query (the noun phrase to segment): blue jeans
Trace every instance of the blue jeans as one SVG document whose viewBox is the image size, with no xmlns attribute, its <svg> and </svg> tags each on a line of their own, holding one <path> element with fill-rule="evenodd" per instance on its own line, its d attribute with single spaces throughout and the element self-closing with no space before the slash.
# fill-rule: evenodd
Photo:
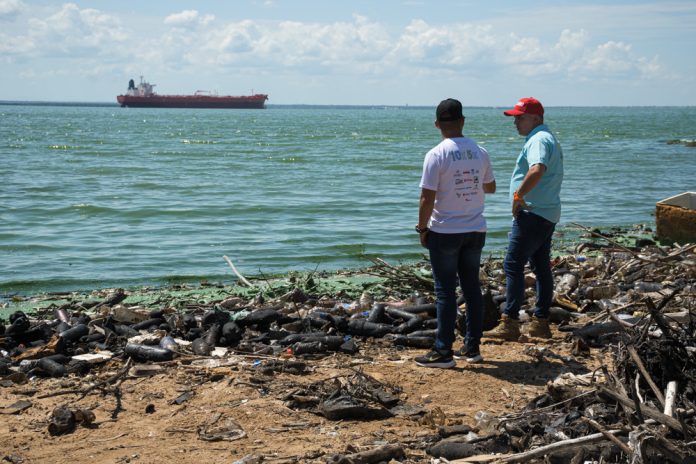
<svg viewBox="0 0 696 464">
<path fill-rule="evenodd" d="M 457 280 L 459 281 L 466 302 L 467 314 L 467 327 L 465 341 L 467 349 L 478 349 L 482 332 L 483 301 L 480 288 L 479 277 L 480 258 L 486 234 L 481 232 L 445 234 L 429 231 L 427 241 L 433 273 L 435 286 L 437 317 L 438 325 L 435 349 L 443 353 L 450 351 L 455 339 L 455 326 L 457 314 L 456 292 Z"/>
<path fill-rule="evenodd" d="M 512 319 L 518 319 L 520 308 L 524 301 L 525 286 L 524 281 L 524 269 L 527 261 L 536 276 L 536 289 L 537 295 L 534 315 L 539 318 L 548 318 L 553 296 L 554 283 L 550 263 L 551 240 L 556 224 L 540 216 L 527 211 L 520 211 L 513 222 L 508 248 L 503 267 L 506 275 L 506 306 L 504 313 Z"/>
</svg>

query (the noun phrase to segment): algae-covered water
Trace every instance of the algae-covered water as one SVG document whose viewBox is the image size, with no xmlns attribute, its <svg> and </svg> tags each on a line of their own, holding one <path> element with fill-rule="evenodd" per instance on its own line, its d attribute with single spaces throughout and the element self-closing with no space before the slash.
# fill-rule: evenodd
<svg viewBox="0 0 696 464">
<path fill-rule="evenodd" d="M 0 154 L 4 164 L 0 176 L 0 292 L 4 294 L 208 280 L 235 280 L 222 255 L 228 255 L 243 275 L 258 276 L 282 272 L 359 267 L 368 264 L 363 255 L 379 256 L 391 262 L 418 260 L 423 254 L 413 228 L 417 218 L 418 184 L 424 152 L 439 141 L 432 108 L 395 108 L 271 107 L 265 110 L 199 110 L 0 105 Z M 547 122 L 560 138 L 566 158 L 561 231 L 572 221 L 594 226 L 652 223 L 655 201 L 696 187 L 696 149 L 682 144 L 668 144 L 669 139 L 695 139 L 696 107 L 676 108 L 547 108 Z M 523 140 L 498 108 L 467 108 L 465 133 L 479 141 L 490 152 L 499 188 L 487 201 L 488 235 L 486 253 L 503 253 L 510 223 L 506 184 Z"/>
</svg>

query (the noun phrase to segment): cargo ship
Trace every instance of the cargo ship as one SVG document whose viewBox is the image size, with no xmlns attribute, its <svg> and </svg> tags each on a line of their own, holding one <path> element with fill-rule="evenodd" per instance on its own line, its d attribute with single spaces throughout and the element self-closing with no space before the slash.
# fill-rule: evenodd
<svg viewBox="0 0 696 464">
<path fill-rule="evenodd" d="M 125 95 L 118 95 L 117 100 L 121 107 L 168 108 L 238 108 L 261 109 L 265 108 L 265 102 L 269 96 L 265 94 L 257 94 L 246 96 L 220 96 L 207 91 L 197 91 L 192 95 L 159 95 L 152 89 L 156 86 L 145 81 L 141 75 L 140 84 L 136 87 L 133 78 L 129 82 L 128 90 Z"/>
</svg>

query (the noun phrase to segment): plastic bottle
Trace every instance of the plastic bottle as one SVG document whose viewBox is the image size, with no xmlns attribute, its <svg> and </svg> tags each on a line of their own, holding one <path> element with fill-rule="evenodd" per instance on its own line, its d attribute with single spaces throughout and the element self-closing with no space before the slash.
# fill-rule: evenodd
<svg viewBox="0 0 696 464">
<path fill-rule="evenodd" d="M 166 321 L 163 320 L 165 319 L 157 318 L 152 318 L 132 325 L 131 327 L 135 330 L 146 330 L 151 327 L 154 326 L 158 326 Z"/>
<path fill-rule="evenodd" d="M 80 338 L 89 334 L 89 328 L 83 324 L 79 324 L 74 327 L 65 331 L 61 332 L 59 336 L 63 339 L 64 342 L 69 344 L 77 342 Z"/>
<path fill-rule="evenodd" d="M 394 345 L 399 346 L 404 346 L 418 348 L 429 349 L 434 345 L 435 339 L 431 337 L 398 335 L 393 338 Z"/>
<path fill-rule="evenodd" d="M 381 337 L 391 332 L 393 328 L 391 325 L 378 323 L 373 323 L 366 320 L 352 320 L 348 322 L 347 330 L 350 334 L 366 336 Z"/>
<path fill-rule="evenodd" d="M 655 282 L 649 282 L 641 281 L 635 283 L 634 287 L 637 293 L 648 293 L 661 291 L 663 287 L 661 283 Z"/>
<path fill-rule="evenodd" d="M 474 418 L 476 422 L 476 425 L 480 433 L 491 433 L 495 431 L 495 427 L 498 421 L 490 412 L 484 411 L 479 411 L 475 414 Z"/>
<path fill-rule="evenodd" d="M 172 351 L 158 347 L 146 345 L 127 343 L 124 350 L 125 354 L 139 360 L 152 361 L 169 361 L 173 359 L 174 354 Z"/>
<path fill-rule="evenodd" d="M 381 303 L 375 303 L 372 307 L 368 316 L 367 319 L 370 322 L 383 322 L 385 314 L 386 305 Z"/>
<path fill-rule="evenodd" d="M 65 309 L 57 308 L 54 312 L 55 315 L 58 320 L 65 323 L 69 324 L 70 320 L 70 317 L 68 313 Z"/>
<path fill-rule="evenodd" d="M 359 306 L 361 310 L 368 310 L 373 304 L 374 300 L 372 295 L 368 292 L 363 292 L 360 297 L 359 302 Z"/>
<path fill-rule="evenodd" d="M 421 328 L 423 324 L 423 320 L 419 317 L 415 317 L 406 321 L 395 328 L 394 331 L 396 333 L 403 334 L 407 334 L 417 330 Z"/>
<path fill-rule="evenodd" d="M 197 338 L 191 343 L 191 348 L 194 354 L 201 356 L 209 356 L 212 351 L 212 347 L 206 343 L 206 341 L 202 338 Z"/>
<path fill-rule="evenodd" d="M 163 337 L 162 338 L 159 343 L 160 347 L 164 349 L 176 352 L 177 351 L 179 347 L 174 338 L 168 335 Z"/>
<path fill-rule="evenodd" d="M 310 342 L 299 342 L 294 344 L 288 349 L 291 354 L 298 355 L 305 354 L 324 353 L 328 351 L 328 347 L 324 344 L 315 340 Z"/>
<path fill-rule="evenodd" d="M 61 377 L 65 375 L 66 371 L 65 366 L 49 358 L 41 358 L 37 364 L 37 367 L 44 373 L 52 377 Z"/>
</svg>

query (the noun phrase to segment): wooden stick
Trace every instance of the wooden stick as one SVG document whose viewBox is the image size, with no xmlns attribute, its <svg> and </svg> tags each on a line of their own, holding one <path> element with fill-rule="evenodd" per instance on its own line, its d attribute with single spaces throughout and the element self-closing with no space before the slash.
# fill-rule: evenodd
<svg viewBox="0 0 696 464">
<path fill-rule="evenodd" d="M 676 398 L 677 388 L 677 381 L 670 381 L 667 385 L 665 394 L 664 414 L 674 418 L 673 410 Z"/>
<path fill-rule="evenodd" d="M 256 287 L 244 277 L 236 268 L 230 259 L 225 255 L 223 257 L 237 276 L 243 283 L 252 288 Z"/>
<path fill-rule="evenodd" d="M 620 440 L 614 435 L 610 433 L 603 427 L 595 421 L 591 419 L 586 417 L 582 417 L 582 420 L 587 423 L 603 435 L 609 440 L 616 445 L 628 456 L 632 456 L 633 452 L 625 443 Z"/>
</svg>

